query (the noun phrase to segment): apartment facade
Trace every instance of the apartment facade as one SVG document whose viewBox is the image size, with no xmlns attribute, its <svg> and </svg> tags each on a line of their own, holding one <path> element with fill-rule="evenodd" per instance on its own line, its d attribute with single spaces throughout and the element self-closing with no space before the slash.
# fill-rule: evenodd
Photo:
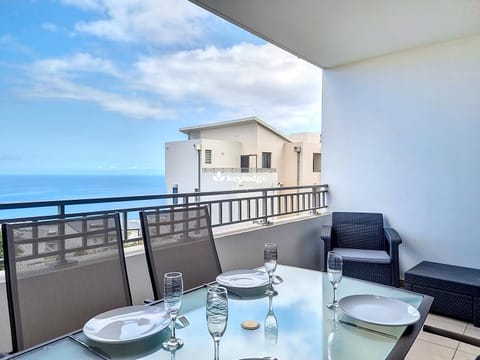
<svg viewBox="0 0 480 360">
<path fill-rule="evenodd" d="M 179 192 L 212 191 L 320 184 L 321 144 L 319 133 L 303 133 L 287 136 L 255 117 L 184 128 L 179 130 L 188 136 L 188 140 L 165 143 L 165 177 L 168 191 L 172 193 Z"/>
</svg>

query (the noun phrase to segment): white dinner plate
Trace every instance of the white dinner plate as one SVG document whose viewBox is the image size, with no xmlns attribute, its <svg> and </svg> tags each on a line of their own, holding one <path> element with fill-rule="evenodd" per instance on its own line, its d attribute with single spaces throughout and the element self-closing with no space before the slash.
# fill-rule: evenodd
<svg viewBox="0 0 480 360">
<path fill-rule="evenodd" d="M 141 339 L 154 334 L 160 331 L 169 325 L 170 320 L 168 315 L 162 306 L 147 306 L 137 305 L 114 309 L 98 315 L 89 320 L 84 326 L 83 331 L 88 338 L 95 341 L 105 343 L 126 343 Z"/>
<path fill-rule="evenodd" d="M 420 314 L 416 308 L 402 301 L 395 299 L 381 296 L 371 295 L 351 295 L 343 298 L 339 300 L 339 306 L 344 313 L 351 317 L 361 321 L 373 324 L 389 326 L 400 326 L 413 324 L 420 319 Z"/>
<path fill-rule="evenodd" d="M 243 269 L 238 270 L 234 270 L 222 273 L 223 274 L 218 275 L 216 279 L 217 283 L 223 286 L 238 289 L 249 289 L 261 287 L 268 285 L 269 281 L 268 276 L 265 272 L 257 270 Z"/>
</svg>

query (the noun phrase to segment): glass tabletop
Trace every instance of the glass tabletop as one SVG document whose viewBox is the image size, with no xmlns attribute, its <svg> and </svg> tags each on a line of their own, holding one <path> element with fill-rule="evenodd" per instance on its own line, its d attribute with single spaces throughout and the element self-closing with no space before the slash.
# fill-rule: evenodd
<svg viewBox="0 0 480 360">
<path fill-rule="evenodd" d="M 229 294 L 229 315 L 227 329 L 220 342 L 220 359 L 237 359 L 270 356 L 274 356 L 281 360 L 296 359 L 385 359 L 391 353 L 407 327 L 402 325 L 394 327 L 364 324 L 349 318 L 339 310 L 336 314 L 325 306 L 334 295 L 326 273 L 294 267 L 279 265 L 276 272 L 285 281 L 275 286 L 279 295 L 272 297 L 262 296 L 262 292 L 250 293 L 247 298 Z M 205 310 L 206 288 L 201 288 L 185 295 L 181 313 L 187 317 L 190 325 L 177 331 L 177 336 L 185 341 L 185 345 L 173 354 L 161 349 L 161 343 L 170 336 L 168 328 L 150 337 L 133 343 L 112 345 L 96 343 L 87 339 L 81 332 L 75 335 L 82 340 L 103 350 L 113 359 L 213 359 L 213 342 L 207 329 Z M 356 294 L 372 294 L 399 299 L 417 308 L 422 304 L 423 296 L 418 294 L 365 281 L 344 277 L 338 288 L 338 298 Z M 48 359 L 52 360 L 69 358 L 80 359 L 97 359 L 101 358 L 67 337 L 18 356 L 12 356 L 13 359 L 31 360 Z M 334 317 L 378 331 L 393 335 L 396 339 L 334 321 Z M 261 326 L 255 330 L 246 330 L 241 327 L 241 323 L 246 320 L 256 320 Z"/>
</svg>

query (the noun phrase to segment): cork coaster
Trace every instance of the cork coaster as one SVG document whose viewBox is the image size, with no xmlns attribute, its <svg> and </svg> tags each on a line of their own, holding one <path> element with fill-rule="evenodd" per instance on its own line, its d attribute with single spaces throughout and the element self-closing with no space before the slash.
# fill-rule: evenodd
<svg viewBox="0 0 480 360">
<path fill-rule="evenodd" d="M 259 322 L 258 322 L 254 320 L 246 320 L 242 322 L 241 325 L 242 328 L 248 330 L 255 330 L 259 328 L 260 326 Z"/>
</svg>

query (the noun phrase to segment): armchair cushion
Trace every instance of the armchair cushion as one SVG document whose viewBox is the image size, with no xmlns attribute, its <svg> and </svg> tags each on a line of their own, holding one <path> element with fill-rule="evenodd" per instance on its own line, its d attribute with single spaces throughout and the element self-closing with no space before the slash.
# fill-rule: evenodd
<svg viewBox="0 0 480 360">
<path fill-rule="evenodd" d="M 386 251 L 372 250 L 357 249 L 343 248 L 334 248 L 333 251 L 341 255 L 345 261 L 360 262 L 371 263 L 384 264 L 390 264 L 391 258 Z"/>
</svg>

